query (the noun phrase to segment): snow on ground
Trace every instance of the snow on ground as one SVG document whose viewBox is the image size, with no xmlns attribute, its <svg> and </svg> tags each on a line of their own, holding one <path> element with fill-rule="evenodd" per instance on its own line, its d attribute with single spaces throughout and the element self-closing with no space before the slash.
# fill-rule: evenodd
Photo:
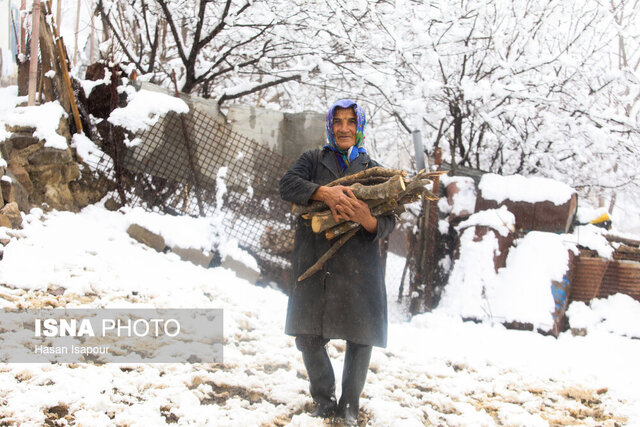
<svg viewBox="0 0 640 427">
<path fill-rule="evenodd" d="M 182 261 L 175 255 L 156 252 L 130 239 L 125 230 L 134 221 L 151 227 L 181 243 L 203 246 L 215 240 L 211 221 L 169 217 L 132 210 L 113 213 L 92 205 L 80 213 L 32 211 L 25 219 L 24 230 L 13 232 L 0 263 L 0 304 L 9 307 L 34 307 L 38 306 L 220 308 L 224 310 L 224 363 L 212 364 L 0 364 L 0 424 L 42 424 L 46 422 L 85 425 L 161 425 L 167 423 L 228 426 L 279 425 L 318 426 L 324 423 L 305 414 L 312 407 L 303 364 L 292 338 L 283 334 L 287 297 L 274 289 L 255 287 L 223 268 L 205 269 Z M 564 333 L 557 339 L 531 332 L 507 330 L 498 324 L 462 322 L 459 317 L 445 314 L 423 314 L 408 322 L 396 301 L 397 289 L 389 289 L 390 311 L 389 346 L 385 349 L 375 348 L 362 401 L 361 420 L 371 426 L 468 425 L 640 425 L 640 367 L 637 362 L 640 341 L 617 334 L 615 325 L 599 328 L 591 326 L 585 337 Z M 345 346 L 343 341 L 332 341 L 328 347 L 336 372 L 338 393 Z M 590 318 L 582 306 L 582 322 L 586 324 L 608 310 L 604 300 Z M 637 314 L 637 305 L 616 301 L 615 308 Z M 402 258 L 390 255 L 390 263 L 402 264 Z M 67 288 L 64 295 L 54 291 L 59 287 Z"/>
</svg>

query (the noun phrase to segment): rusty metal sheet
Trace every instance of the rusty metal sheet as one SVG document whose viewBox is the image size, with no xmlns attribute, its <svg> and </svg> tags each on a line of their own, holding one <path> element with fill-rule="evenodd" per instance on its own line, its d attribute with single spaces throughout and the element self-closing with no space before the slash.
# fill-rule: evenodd
<svg viewBox="0 0 640 427">
<path fill-rule="evenodd" d="M 598 257 L 590 257 L 582 254 L 576 259 L 575 270 L 573 276 L 573 280 L 570 291 L 570 301 L 579 301 L 588 302 L 592 299 L 598 296 L 603 278 L 609 263 L 608 260 Z"/>
<path fill-rule="evenodd" d="M 603 278 L 597 298 L 604 298 L 617 293 L 624 293 L 639 301 L 640 301 L 640 263 L 633 261 L 614 261 L 609 264 Z"/>
<path fill-rule="evenodd" d="M 566 233 L 569 229 L 573 221 L 577 208 L 577 195 L 573 194 L 571 198 L 565 203 L 561 205 L 556 205 L 549 201 L 532 203 L 517 201 L 505 200 L 499 203 L 493 200 L 484 199 L 480 190 L 476 199 L 475 212 L 488 209 L 495 209 L 502 205 L 506 206 L 508 210 L 514 214 L 516 221 L 516 230 L 525 232 L 534 230 L 551 232 Z"/>
<path fill-rule="evenodd" d="M 604 298 L 617 293 L 625 293 L 640 302 L 640 262 L 624 260 L 609 260 L 595 256 L 592 251 L 582 250 L 573 267 L 573 278 L 570 293 L 570 301 L 579 301 L 588 302 L 594 298 Z"/>
<path fill-rule="evenodd" d="M 506 261 L 510 248 L 512 245 L 515 238 L 514 234 L 510 232 L 507 236 L 503 236 L 495 230 L 487 226 L 475 226 L 474 242 L 482 240 L 483 236 L 490 232 L 494 235 L 498 243 L 498 252 L 494 256 L 493 260 L 494 264 L 494 269 L 497 273 L 499 268 L 502 268 L 506 266 Z"/>
</svg>

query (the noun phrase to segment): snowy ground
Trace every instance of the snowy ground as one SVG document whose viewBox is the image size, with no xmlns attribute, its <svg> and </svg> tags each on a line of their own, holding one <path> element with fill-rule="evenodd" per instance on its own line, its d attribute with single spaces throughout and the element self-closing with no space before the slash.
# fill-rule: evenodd
<svg viewBox="0 0 640 427">
<path fill-rule="evenodd" d="M 0 264 L 0 306 L 38 307 L 42 306 L 224 308 L 224 364 L 116 364 L 96 365 L 0 364 L 0 424 L 155 425 L 168 423 L 230 426 L 323 425 L 322 421 L 305 415 L 311 404 L 303 363 L 292 339 L 283 334 L 287 297 L 274 289 L 254 287 L 225 269 L 204 269 L 182 261 L 175 255 L 158 253 L 130 239 L 125 230 L 131 222 L 156 225 L 168 238 L 197 246 L 199 239 L 206 241 L 206 224 L 190 218 L 168 218 L 135 210 L 119 214 L 92 205 L 79 214 L 58 211 L 43 215 L 37 209 L 25 218 L 24 230 L 13 233 Z M 565 333 L 557 339 L 530 332 L 507 330 L 499 325 L 465 323 L 455 317 L 425 313 L 408 322 L 390 294 L 389 346 L 374 351 L 360 412 L 361 423 L 373 426 L 465 425 L 640 425 L 640 364 L 640 341 L 595 329 L 582 338 Z M 345 343 L 338 341 L 328 344 L 339 386 Z M 187 235 L 184 230 L 203 229 L 199 236 Z M 60 286 L 67 290 L 60 296 Z"/>
</svg>

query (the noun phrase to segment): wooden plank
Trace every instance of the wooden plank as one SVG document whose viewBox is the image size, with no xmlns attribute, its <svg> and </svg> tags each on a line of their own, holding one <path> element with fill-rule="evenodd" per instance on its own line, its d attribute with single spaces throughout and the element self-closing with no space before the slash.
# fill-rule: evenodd
<svg viewBox="0 0 640 427">
<path fill-rule="evenodd" d="M 46 51 L 45 56 L 49 56 L 51 66 L 55 73 L 54 79 L 53 80 L 58 93 L 58 99 L 62 107 L 67 113 L 71 112 L 69 99 L 67 91 L 65 90 L 61 72 L 59 62 L 54 59 L 57 57 L 53 36 L 50 27 L 46 24 L 47 6 L 46 1 L 42 6 L 42 10 L 40 14 L 41 29 L 40 34 L 41 46 L 42 52 Z M 67 120 L 63 119 L 61 122 L 61 132 L 64 137 L 68 139 L 71 137 Z"/>
<path fill-rule="evenodd" d="M 83 133 L 83 129 L 77 105 L 70 78 L 68 64 L 68 60 L 62 37 L 60 37 L 56 26 L 52 16 L 51 18 L 51 29 L 54 40 L 55 38 L 56 51 L 57 55 L 55 54 L 52 56 L 58 58 L 59 69 L 61 70 L 63 84 L 59 88 L 59 95 L 66 91 L 66 95 L 68 100 L 68 104 L 72 113 L 74 118 L 74 122 L 78 133 Z M 45 8 L 47 15 L 51 14 L 48 2 L 44 2 Z"/>
<path fill-rule="evenodd" d="M 64 83 L 62 78 L 62 74 L 59 63 L 54 59 L 57 57 L 55 44 L 54 42 L 53 35 L 50 28 L 45 21 L 46 13 L 40 13 L 41 27 L 40 37 L 42 49 L 47 51 L 46 54 L 51 60 L 51 64 L 55 73 L 54 80 L 58 93 L 60 103 L 65 110 L 69 113 L 71 112 L 70 103 L 68 98 L 68 94 L 64 89 Z"/>
<path fill-rule="evenodd" d="M 43 87 L 45 102 L 49 102 L 55 99 L 53 88 L 53 79 L 45 76 L 50 70 L 56 71 L 51 66 L 52 60 L 51 53 L 44 39 L 44 35 L 45 31 L 40 31 L 40 43 L 41 47 L 40 51 L 41 55 L 41 87 Z M 44 27 L 44 19 L 41 19 L 41 26 Z M 41 96 L 42 98 L 42 91 Z"/>
<path fill-rule="evenodd" d="M 67 58 L 62 37 L 58 37 L 57 40 L 58 55 L 65 85 L 64 87 L 68 93 L 71 109 L 72 110 L 77 133 L 83 133 L 83 128 L 71 82 L 68 68 L 67 67 Z M 54 34 L 55 32 L 55 26 L 54 28 Z"/>
<path fill-rule="evenodd" d="M 33 4 L 32 21 L 32 33 L 30 51 L 29 72 L 28 95 L 28 105 L 31 106 L 35 105 L 35 101 L 37 88 L 38 60 L 39 44 L 40 17 L 41 13 L 40 6 L 40 0 L 34 0 Z"/>
</svg>

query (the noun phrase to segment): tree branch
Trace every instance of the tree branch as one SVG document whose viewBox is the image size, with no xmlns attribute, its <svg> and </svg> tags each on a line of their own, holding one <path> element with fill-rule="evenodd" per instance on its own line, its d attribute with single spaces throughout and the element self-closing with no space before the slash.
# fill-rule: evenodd
<svg viewBox="0 0 640 427">
<path fill-rule="evenodd" d="M 248 90 L 240 92 L 236 94 L 230 95 L 225 94 L 220 97 L 218 101 L 218 105 L 220 105 L 224 102 L 230 100 L 239 98 L 264 89 L 284 83 L 290 81 L 295 80 L 299 81 L 301 77 L 300 73 L 288 77 L 284 77 L 274 81 L 265 83 Z"/>
</svg>

